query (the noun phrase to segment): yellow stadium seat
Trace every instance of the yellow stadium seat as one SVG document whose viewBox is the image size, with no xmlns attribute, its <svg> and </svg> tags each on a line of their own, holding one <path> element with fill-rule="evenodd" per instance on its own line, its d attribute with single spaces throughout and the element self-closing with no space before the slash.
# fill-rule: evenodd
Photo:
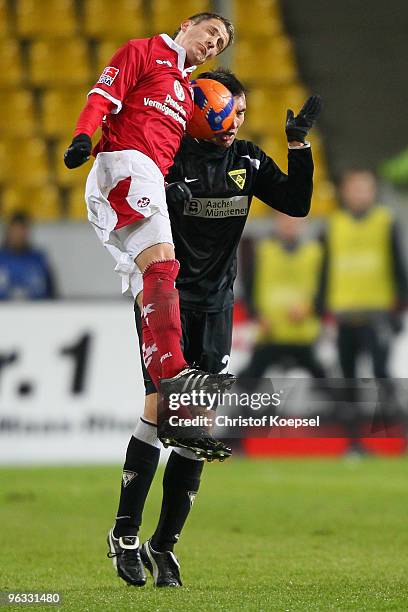
<svg viewBox="0 0 408 612">
<path fill-rule="evenodd" d="M 287 163 L 288 149 L 287 142 L 284 132 L 280 137 L 273 138 L 265 138 L 260 144 L 261 148 L 271 157 L 280 168 L 283 172 L 287 173 Z"/>
<path fill-rule="evenodd" d="M 46 136 L 57 138 L 62 137 L 66 138 L 67 142 L 72 135 L 76 122 L 81 111 L 86 102 L 86 89 L 63 89 L 49 90 L 44 93 L 42 99 L 42 122 L 43 132 Z"/>
<path fill-rule="evenodd" d="M 280 13 L 278 0 L 235 0 L 234 5 L 234 21 L 238 32 L 244 30 L 246 36 L 270 36 L 278 34 L 282 31 L 282 22 Z"/>
<path fill-rule="evenodd" d="M 261 218 L 273 214 L 273 210 L 264 203 L 257 198 L 253 198 L 251 205 L 249 217 L 251 219 Z"/>
<path fill-rule="evenodd" d="M 16 40 L 8 38 L 0 39 L 0 56 L 2 65 L 2 69 L 0 71 L 0 87 L 2 88 L 18 86 L 22 80 L 22 67 L 20 49 L 20 45 Z"/>
<path fill-rule="evenodd" d="M 291 83 L 283 87 L 281 93 L 281 100 L 282 106 L 286 109 L 290 108 L 297 114 L 300 110 L 310 94 L 308 92 L 300 83 Z"/>
<path fill-rule="evenodd" d="M 29 55 L 30 71 L 30 81 L 32 85 L 42 87 L 60 86 L 69 87 L 75 85 L 82 85 L 89 84 L 91 78 L 89 50 L 85 41 L 80 39 L 74 39 L 64 40 L 45 41 L 36 41 L 32 43 Z"/>
<path fill-rule="evenodd" d="M 152 19 L 152 27 L 153 31 L 158 33 L 164 32 L 172 35 L 178 28 L 182 21 L 195 14 L 209 11 L 210 7 L 210 3 L 202 0 L 185 0 L 182 2 L 174 2 L 174 0 L 155 0 L 151 3 Z"/>
<path fill-rule="evenodd" d="M 281 114 L 284 113 L 285 109 L 282 110 L 282 106 L 279 89 L 275 89 L 264 87 L 251 89 L 248 96 L 247 105 L 246 122 L 248 127 L 252 130 L 271 135 L 278 134 L 284 130 L 284 121 Z"/>
<path fill-rule="evenodd" d="M 4 183 L 5 181 L 5 174 L 4 169 L 5 165 L 6 153 L 6 142 L 2 139 L 0 139 L 0 184 Z"/>
<path fill-rule="evenodd" d="M 239 39 L 233 49 L 233 63 L 234 71 L 243 81 L 281 84 L 291 82 L 296 79 L 296 65 L 292 45 L 289 39 L 283 36 L 261 39 L 257 38 L 249 39 Z M 258 58 L 262 52 L 263 62 Z"/>
<path fill-rule="evenodd" d="M 56 148 L 54 161 L 55 175 L 55 179 L 60 186 L 65 187 L 82 186 L 83 190 L 85 190 L 85 185 L 87 176 L 92 166 L 93 158 L 79 167 L 74 169 L 68 169 L 63 162 L 64 153 L 71 140 L 71 136 L 68 140 L 61 140 L 58 144 Z M 97 143 L 97 137 L 92 140 Z"/>
<path fill-rule="evenodd" d="M 32 136 L 36 130 L 36 124 L 34 112 L 32 93 L 26 90 L 5 90 L 0 97 L 0 132 L 7 137 L 17 137 Z"/>
<path fill-rule="evenodd" d="M 94 82 L 96 82 L 103 69 L 108 66 L 111 59 L 118 49 L 122 46 L 128 41 L 125 37 L 124 39 L 112 40 L 108 40 L 100 41 L 97 46 L 96 52 L 96 56 L 97 70 L 95 75 Z"/>
<path fill-rule="evenodd" d="M 1 170 L 4 182 L 9 186 L 38 186 L 43 185 L 49 180 L 49 173 L 47 149 L 45 142 L 41 138 L 21 139 L 9 139 L 5 144 L 7 154 L 5 157 L 4 164 Z"/>
<path fill-rule="evenodd" d="M 0 38 L 7 38 L 10 34 L 10 18 L 8 8 L 8 4 L 7 0 L 0 0 Z"/>
<path fill-rule="evenodd" d="M 4 190 L 2 212 L 5 217 L 11 216 L 15 211 L 23 211 L 30 215 L 31 218 L 36 221 L 53 221 L 58 220 L 61 216 L 61 209 L 59 192 L 56 187 L 48 185 L 34 188 L 10 187 Z"/>
<path fill-rule="evenodd" d="M 74 1 L 72 0 L 16 0 L 16 28 L 18 36 L 25 38 L 52 38 L 73 36 L 77 30 Z"/>
<path fill-rule="evenodd" d="M 86 35 L 96 38 L 122 38 L 125 40 L 133 38 L 143 37 L 149 29 L 147 17 L 144 13 L 142 0 L 106 0 L 87 0 L 84 4 L 84 30 Z"/>
<path fill-rule="evenodd" d="M 84 196 L 85 191 L 83 187 L 75 187 L 71 189 L 68 198 L 68 203 L 67 216 L 70 220 L 79 221 L 87 221 L 87 210 L 85 201 Z"/>
</svg>

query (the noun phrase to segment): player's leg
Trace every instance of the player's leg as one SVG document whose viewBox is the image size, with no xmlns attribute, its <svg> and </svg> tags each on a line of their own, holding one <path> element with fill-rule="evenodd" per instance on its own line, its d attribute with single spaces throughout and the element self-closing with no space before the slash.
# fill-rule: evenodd
<svg viewBox="0 0 408 612">
<path fill-rule="evenodd" d="M 364 337 L 366 349 L 372 361 L 373 367 L 373 372 L 378 392 L 378 399 L 376 413 L 372 417 L 379 422 L 390 421 L 398 419 L 402 413 L 397 391 L 397 387 L 395 382 L 390 375 L 389 368 L 389 360 L 394 333 L 390 323 L 390 318 L 388 314 L 384 313 L 377 316 L 375 320 L 365 326 Z"/>
<path fill-rule="evenodd" d="M 260 343 L 254 346 L 253 353 L 248 364 L 238 375 L 238 379 L 243 379 L 254 380 L 262 377 L 268 367 L 269 366 L 276 362 L 275 350 L 272 344 Z"/>
<path fill-rule="evenodd" d="M 157 436 L 157 397 L 156 388 L 144 364 L 149 363 L 150 369 L 157 382 L 160 371 L 160 362 L 158 353 L 154 349 L 153 345 L 145 338 L 147 345 L 139 342 L 146 395 L 143 415 L 140 419 L 134 433 L 129 441 L 123 470 L 120 497 L 116 519 L 114 527 L 108 535 L 109 553 L 119 576 L 129 584 L 143 585 L 146 580 L 144 569 L 140 559 L 139 542 L 137 535 L 141 524 L 144 505 L 158 464 L 161 445 Z M 142 323 L 140 315 L 135 318 L 140 339 L 142 336 Z M 139 308 L 135 304 L 135 312 L 139 312 Z"/>
<path fill-rule="evenodd" d="M 311 374 L 313 378 L 318 379 L 322 379 L 326 378 L 326 373 L 315 352 L 313 344 L 305 344 L 303 345 L 294 345 L 292 350 L 295 359 L 298 365 L 303 368 Z"/>
<path fill-rule="evenodd" d="M 174 259 L 174 250 L 171 241 L 171 230 L 167 212 L 160 211 L 149 218 L 149 225 L 124 228 L 118 232 L 126 250 L 132 256 L 143 276 L 143 290 L 142 307 L 144 324 L 148 326 L 160 356 L 161 374 L 159 386 L 162 393 L 168 397 L 172 393 L 188 392 L 193 389 L 216 390 L 232 383 L 235 379 L 231 375 L 214 373 L 210 374 L 189 366 L 181 348 L 182 330 L 180 320 L 179 295 L 175 285 L 179 267 L 178 261 Z M 159 244 L 150 244 L 155 240 L 160 240 Z"/>
<path fill-rule="evenodd" d="M 161 446 L 157 436 L 157 428 L 155 422 L 149 421 L 156 406 L 156 394 L 146 396 L 145 415 L 141 417 L 129 442 L 123 469 L 119 504 L 115 524 L 108 534 L 109 557 L 111 557 L 118 575 L 130 585 L 143 586 L 147 580 L 140 557 L 138 532 L 141 524 L 144 505 L 158 464 Z"/>
<path fill-rule="evenodd" d="M 350 438 L 350 451 L 359 453 L 361 449 L 359 440 L 360 432 L 361 417 L 358 399 L 359 399 L 356 376 L 357 370 L 357 361 L 361 348 L 361 339 L 362 329 L 361 325 L 356 325 L 345 322 L 340 322 L 338 326 L 337 344 L 340 367 L 343 377 L 341 395 L 340 408 L 336 417 L 342 422 L 345 429 L 347 437 Z"/>
<path fill-rule="evenodd" d="M 167 462 L 163 479 L 163 493 L 160 517 L 155 531 L 151 539 L 144 543 L 141 549 L 141 559 L 154 578 L 155 585 L 159 587 L 178 587 L 182 585 L 180 574 L 180 565 L 173 551 L 174 547 L 178 540 L 192 507 L 199 488 L 201 476 L 204 464 L 204 460 L 197 459 L 194 453 L 188 450 L 178 448 L 173 450 Z"/>
<path fill-rule="evenodd" d="M 163 496 L 159 522 L 151 539 L 143 545 L 141 553 L 142 559 L 148 569 L 154 574 L 156 586 L 181 586 L 179 565 L 173 551 L 191 510 L 199 488 L 204 463 L 188 450 L 174 449 L 167 463 L 163 480 Z M 188 358 L 198 362 L 200 366 L 211 372 L 218 372 L 228 367 L 232 341 L 232 308 L 218 313 L 205 313 L 190 311 L 182 311 L 184 351 Z"/>
</svg>

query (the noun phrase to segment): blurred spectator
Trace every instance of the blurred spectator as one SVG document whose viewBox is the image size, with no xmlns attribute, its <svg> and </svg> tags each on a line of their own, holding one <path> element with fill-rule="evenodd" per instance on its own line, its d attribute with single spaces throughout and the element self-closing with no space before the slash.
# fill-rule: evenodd
<svg viewBox="0 0 408 612">
<path fill-rule="evenodd" d="M 4 239 L 0 251 L 0 300 L 21 300 L 52 299 L 56 297 L 56 292 L 54 280 L 46 255 L 31 245 L 30 234 L 31 226 L 29 218 L 24 212 L 18 212 L 13 215 L 5 228 Z"/>
<path fill-rule="evenodd" d="M 305 220 L 280 214 L 276 218 L 276 232 L 273 237 L 259 241 L 255 246 L 252 273 L 248 270 L 247 279 L 247 289 L 250 312 L 258 319 L 260 327 L 260 335 L 249 364 L 240 375 L 244 378 L 253 379 L 261 377 L 269 365 L 299 366 L 305 369 L 315 378 L 325 378 L 325 372 L 315 353 L 314 345 L 320 331 L 320 323 L 314 309 L 322 257 L 321 244 L 316 240 L 304 240 L 303 233 Z"/>
<path fill-rule="evenodd" d="M 377 194 L 377 179 L 371 171 L 355 169 L 346 172 L 341 179 L 339 191 L 344 207 L 331 217 L 323 242 L 324 255 L 321 284 L 318 301 L 319 310 L 332 313 L 336 318 L 338 330 L 337 345 L 341 371 L 345 379 L 357 379 L 357 360 L 361 353 L 369 354 L 374 377 L 382 380 L 378 388 L 385 398 L 389 417 L 392 410 L 396 410 L 396 401 L 389 375 L 389 356 L 393 339 L 402 326 L 401 309 L 407 302 L 408 288 L 405 266 L 398 234 L 398 227 L 390 212 L 385 206 L 376 204 Z M 344 398 L 346 402 L 344 408 L 351 438 L 358 436 L 358 391 L 355 384 L 350 383 Z"/>
</svg>

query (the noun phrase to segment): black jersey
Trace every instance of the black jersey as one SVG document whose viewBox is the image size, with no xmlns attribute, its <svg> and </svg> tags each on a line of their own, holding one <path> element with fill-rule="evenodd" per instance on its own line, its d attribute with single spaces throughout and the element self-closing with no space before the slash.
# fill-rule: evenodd
<svg viewBox="0 0 408 612">
<path fill-rule="evenodd" d="M 186 136 L 183 140 L 173 166 L 166 178 L 167 182 L 185 181 L 194 196 L 190 203 L 183 208 L 169 202 L 168 205 L 176 254 L 181 266 L 177 281 L 182 308 L 212 312 L 230 307 L 233 302 L 233 285 L 236 275 L 236 252 L 247 218 L 254 195 L 271 207 L 292 216 L 305 216 L 309 213 L 312 193 L 313 161 L 310 147 L 288 150 L 288 175 L 284 174 L 270 157 L 250 141 L 236 140 L 228 149 Z"/>
</svg>

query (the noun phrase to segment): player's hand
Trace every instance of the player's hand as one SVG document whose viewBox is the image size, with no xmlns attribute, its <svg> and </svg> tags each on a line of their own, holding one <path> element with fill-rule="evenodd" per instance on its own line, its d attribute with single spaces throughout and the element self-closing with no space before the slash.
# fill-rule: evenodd
<svg viewBox="0 0 408 612">
<path fill-rule="evenodd" d="M 74 138 L 71 144 L 64 154 L 64 162 L 66 166 L 70 169 L 76 168 L 86 162 L 89 158 L 91 154 L 92 146 L 92 142 L 90 137 L 86 134 L 80 134 Z"/>
<path fill-rule="evenodd" d="M 187 185 L 181 181 L 168 184 L 165 189 L 166 191 L 166 197 L 167 203 L 172 204 L 178 206 L 183 206 L 191 201 L 192 197 L 191 191 Z"/>
<path fill-rule="evenodd" d="M 288 142 L 298 141 L 304 143 L 306 135 L 313 126 L 320 113 L 322 106 L 322 98 L 318 95 L 313 95 L 307 100 L 297 116 L 294 116 L 293 110 L 289 109 L 287 110 L 286 121 L 286 127 L 285 129 Z"/>
</svg>

